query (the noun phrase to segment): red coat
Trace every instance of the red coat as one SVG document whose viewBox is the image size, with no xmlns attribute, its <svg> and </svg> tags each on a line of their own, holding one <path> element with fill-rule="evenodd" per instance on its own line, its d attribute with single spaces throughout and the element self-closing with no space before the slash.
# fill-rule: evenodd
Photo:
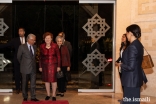
<svg viewBox="0 0 156 104">
<path fill-rule="evenodd" d="M 60 67 L 60 60 L 61 62 L 60 58 L 60 54 L 58 45 L 54 43 L 51 43 L 51 48 L 49 49 L 46 48 L 46 44 L 44 43 L 40 45 L 40 59 L 39 64 L 40 62 L 40 68 L 42 68 L 42 64 L 57 64 L 57 67 Z"/>
<path fill-rule="evenodd" d="M 63 45 L 62 45 L 60 50 L 61 56 L 61 66 L 65 66 L 70 67 L 71 66 L 70 61 L 70 55 L 67 47 Z"/>
</svg>

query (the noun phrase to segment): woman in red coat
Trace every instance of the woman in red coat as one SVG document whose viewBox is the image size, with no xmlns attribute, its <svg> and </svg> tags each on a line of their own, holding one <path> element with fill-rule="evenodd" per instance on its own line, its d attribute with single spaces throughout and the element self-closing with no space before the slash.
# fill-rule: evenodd
<svg viewBox="0 0 156 104">
<path fill-rule="evenodd" d="M 57 71 L 60 71 L 60 54 L 59 50 L 58 45 L 52 42 L 53 36 L 53 34 L 49 32 L 45 32 L 47 33 L 44 33 L 43 37 L 45 41 L 45 43 L 41 44 L 40 47 L 40 60 L 39 65 L 40 65 L 39 69 L 42 73 L 42 79 L 45 83 L 46 91 L 47 91 L 47 95 L 45 99 L 45 100 L 49 100 L 50 98 L 50 82 L 52 86 L 52 100 L 54 101 L 56 100 L 56 96 L 57 82 L 56 75 Z"/>
<path fill-rule="evenodd" d="M 61 78 L 58 78 L 57 80 L 58 88 L 58 92 L 60 92 L 56 95 L 59 96 L 63 97 L 64 95 L 66 83 L 66 72 L 69 71 L 70 71 L 70 65 L 71 67 L 70 62 L 70 55 L 67 47 L 63 45 L 62 45 L 64 40 L 61 36 L 57 36 L 56 39 L 57 44 L 59 47 L 60 52 L 61 56 L 61 71 L 63 71 L 63 75 L 65 75 Z"/>
</svg>

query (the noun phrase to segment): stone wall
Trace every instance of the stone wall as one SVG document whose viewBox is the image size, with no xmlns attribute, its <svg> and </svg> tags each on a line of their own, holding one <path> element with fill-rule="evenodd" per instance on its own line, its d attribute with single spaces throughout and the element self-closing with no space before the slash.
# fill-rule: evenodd
<svg viewBox="0 0 156 104">
<path fill-rule="evenodd" d="M 155 65 L 156 65 L 156 0 L 117 0 L 116 5 L 116 58 L 118 58 L 119 54 L 119 50 L 121 39 L 122 34 L 126 32 L 126 27 L 131 24 L 137 24 L 141 27 L 142 31 L 142 36 L 140 40 L 150 55 L 151 55 Z M 144 69 L 148 79 L 148 83 L 142 87 L 142 91 L 141 94 L 144 95 L 155 96 L 156 98 L 156 86 L 155 81 L 156 83 L 156 71 L 155 67 L 151 69 Z M 115 76 L 116 74 L 115 83 L 115 92 L 117 93 L 121 93 L 121 84 L 119 78 L 118 72 L 116 69 Z M 145 52 L 144 52 L 145 54 L 147 53 Z"/>
</svg>

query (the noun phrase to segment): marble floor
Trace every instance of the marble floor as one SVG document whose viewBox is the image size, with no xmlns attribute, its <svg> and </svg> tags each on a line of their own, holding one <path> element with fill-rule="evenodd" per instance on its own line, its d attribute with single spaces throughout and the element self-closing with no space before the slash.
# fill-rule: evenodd
<svg viewBox="0 0 156 104">
<path fill-rule="evenodd" d="M 80 76 L 76 73 L 72 73 L 72 80 L 67 86 L 67 92 L 66 92 L 64 97 L 56 97 L 57 100 L 68 100 L 69 104 L 121 104 L 117 101 L 122 98 L 122 94 L 120 93 L 78 93 L 78 90 L 76 89 L 80 88 L 84 89 L 89 88 L 90 84 L 89 85 L 90 79 L 86 80 L 86 79 L 91 77 L 89 75 L 87 72 Z M 13 92 L 14 93 L 0 93 L 0 104 L 22 104 L 23 99 L 22 94 L 23 93 L 17 94 Z M 5 70 L 5 71 L 0 73 L 0 89 L 15 89 L 15 84 L 13 80 L 12 82 L 12 72 L 9 70 Z M 41 79 L 41 74 L 39 73 L 37 74 L 36 89 L 36 97 L 40 100 L 44 100 L 45 96 L 46 98 L 46 93 L 45 89 L 44 84 Z M 104 74 L 103 85 L 98 88 L 101 89 L 110 89 L 112 88 L 111 83 L 112 83 L 110 79 L 111 75 L 109 71 L 107 73 L 105 72 Z M 145 98 L 147 97 L 151 99 L 147 102 L 141 102 L 141 104 L 156 104 L 156 97 L 146 96 L 142 96 L 140 97 Z M 30 94 L 29 92 L 29 96 L 30 97 Z M 29 100 L 31 99 L 29 98 Z"/>
<path fill-rule="evenodd" d="M 116 93 L 78 93 L 77 90 L 68 90 L 65 94 L 65 96 L 63 97 L 57 97 L 57 100 L 68 100 L 69 102 L 69 104 L 121 104 L 117 100 L 122 98 L 122 94 Z M 10 93 L 0 93 L 0 104 L 22 104 L 22 100 L 23 100 L 21 92 L 20 94 Z M 44 99 L 46 95 L 45 89 L 37 89 L 36 92 L 37 98 L 40 100 L 44 100 Z M 142 96 L 142 98 L 147 97 L 151 98 L 150 99 L 150 101 L 146 102 L 141 102 L 141 104 L 156 104 L 156 97 L 146 96 Z"/>
</svg>

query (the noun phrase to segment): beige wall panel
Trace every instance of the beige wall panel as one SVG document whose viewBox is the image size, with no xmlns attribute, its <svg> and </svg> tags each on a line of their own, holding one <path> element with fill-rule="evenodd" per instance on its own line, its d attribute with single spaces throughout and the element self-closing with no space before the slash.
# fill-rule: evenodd
<svg viewBox="0 0 156 104">
<path fill-rule="evenodd" d="M 130 16 L 131 12 L 131 1 L 129 0 L 117 0 L 116 5 L 116 45 L 115 43 L 116 47 L 115 46 L 116 50 L 116 60 L 119 56 L 119 50 L 121 43 L 121 38 L 124 33 L 126 33 L 126 28 L 131 22 L 131 14 Z M 122 93 L 121 86 L 120 78 L 119 77 L 118 68 L 116 68 L 115 73 L 115 92 L 118 93 Z"/>
<path fill-rule="evenodd" d="M 129 25 L 134 23 L 139 25 L 140 26 L 142 30 L 142 34 L 141 41 L 144 46 L 147 50 L 149 54 L 151 54 L 153 60 L 155 65 L 156 65 L 156 0 L 117 0 L 116 7 L 116 19 L 116 45 L 117 43 L 116 50 L 116 59 L 119 55 L 119 54 L 118 50 L 120 46 L 121 35 L 125 32 L 125 28 Z M 155 85 L 156 79 L 156 69 L 155 67 L 151 69 L 146 69 L 144 70 L 147 76 L 149 83 L 148 81 L 147 85 L 145 89 L 142 89 L 142 95 L 155 96 L 156 98 L 156 83 Z M 115 91 L 116 93 L 121 92 L 121 85 L 119 88 L 120 82 L 118 79 L 119 79 L 117 75 L 118 74 L 116 70 L 116 76 L 115 83 L 116 83 L 115 87 Z M 146 55 L 146 52 L 145 53 Z"/>
</svg>

